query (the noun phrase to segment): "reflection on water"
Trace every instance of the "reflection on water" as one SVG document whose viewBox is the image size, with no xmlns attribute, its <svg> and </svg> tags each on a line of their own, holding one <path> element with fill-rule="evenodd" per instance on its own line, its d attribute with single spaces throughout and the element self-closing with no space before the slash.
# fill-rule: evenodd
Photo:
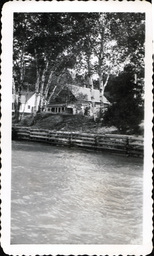
<svg viewBox="0 0 154 256">
<path fill-rule="evenodd" d="M 78 149 L 73 149 L 56 147 L 39 143 L 13 141 L 12 160 L 12 189 L 11 212 L 11 243 L 14 244 L 59 244 L 142 244 L 142 224 L 143 164 L 141 159 L 135 158 L 128 158 L 107 153 L 87 151 Z"/>
</svg>

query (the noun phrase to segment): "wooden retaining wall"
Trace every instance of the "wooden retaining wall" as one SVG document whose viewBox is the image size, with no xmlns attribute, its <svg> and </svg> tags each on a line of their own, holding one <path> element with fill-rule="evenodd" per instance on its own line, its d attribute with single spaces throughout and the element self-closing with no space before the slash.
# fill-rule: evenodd
<svg viewBox="0 0 154 256">
<path fill-rule="evenodd" d="M 13 128 L 13 139 L 26 140 L 50 143 L 54 145 L 59 145 L 74 146 L 92 149 L 97 150 L 108 150 L 110 151 L 128 155 L 143 157 L 144 146 L 143 145 L 143 139 L 133 136 L 122 135 L 110 134 L 101 135 L 84 133 L 70 132 L 53 131 L 44 129 L 35 129 L 24 127 L 17 127 Z"/>
</svg>

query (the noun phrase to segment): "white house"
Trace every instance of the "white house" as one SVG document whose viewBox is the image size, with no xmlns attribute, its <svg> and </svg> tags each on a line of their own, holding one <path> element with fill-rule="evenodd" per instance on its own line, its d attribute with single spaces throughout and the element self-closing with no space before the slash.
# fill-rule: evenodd
<svg viewBox="0 0 154 256">
<path fill-rule="evenodd" d="M 34 112 L 36 94 L 33 92 L 27 92 L 23 91 L 21 93 L 20 102 L 20 104 L 21 102 L 19 111 L 22 115 L 22 113 L 30 114 Z M 13 95 L 12 98 L 12 110 L 14 113 L 14 105 L 16 100 L 18 100 L 18 95 Z M 36 112 L 38 109 L 40 98 L 40 96 L 37 97 Z"/>
</svg>

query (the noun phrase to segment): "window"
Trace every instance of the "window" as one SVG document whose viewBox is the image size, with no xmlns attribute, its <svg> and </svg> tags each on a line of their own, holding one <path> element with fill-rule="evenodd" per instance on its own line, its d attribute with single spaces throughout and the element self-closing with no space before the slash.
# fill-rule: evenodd
<svg viewBox="0 0 154 256">
<path fill-rule="evenodd" d="M 28 109 L 30 109 L 30 105 L 28 105 Z"/>
</svg>

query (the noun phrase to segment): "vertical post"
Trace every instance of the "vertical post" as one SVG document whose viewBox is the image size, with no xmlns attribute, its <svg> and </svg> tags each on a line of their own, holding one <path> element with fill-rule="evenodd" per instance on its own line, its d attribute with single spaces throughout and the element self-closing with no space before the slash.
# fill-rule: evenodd
<svg viewBox="0 0 154 256">
<path fill-rule="evenodd" d="M 72 133 L 70 133 L 69 136 L 69 147 L 72 147 Z"/>
<path fill-rule="evenodd" d="M 96 150 L 99 144 L 99 138 L 96 134 L 95 139 L 95 144 Z"/>
<path fill-rule="evenodd" d="M 126 141 L 126 148 L 125 146 L 126 150 L 126 155 L 129 156 L 129 138 L 127 136 Z"/>
</svg>

